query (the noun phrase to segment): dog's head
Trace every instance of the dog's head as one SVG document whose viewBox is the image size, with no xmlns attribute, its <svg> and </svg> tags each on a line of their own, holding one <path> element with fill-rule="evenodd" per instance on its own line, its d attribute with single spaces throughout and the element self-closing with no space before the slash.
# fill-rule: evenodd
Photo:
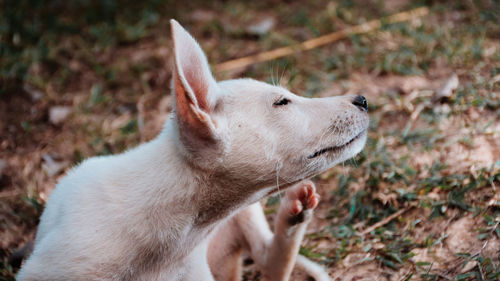
<svg viewBox="0 0 500 281">
<path fill-rule="evenodd" d="M 176 101 L 174 118 L 175 128 L 180 140 L 179 149 L 190 163 L 198 168 L 224 177 L 234 185 L 262 187 L 277 184 L 292 183 L 319 173 L 357 154 L 364 146 L 368 121 L 366 100 L 360 96 L 343 96 L 327 98 L 306 98 L 295 95 L 286 89 L 250 79 L 240 79 L 216 82 L 211 72 L 203 51 L 194 39 L 176 21 L 171 20 L 175 61 L 172 86 Z"/>
</svg>

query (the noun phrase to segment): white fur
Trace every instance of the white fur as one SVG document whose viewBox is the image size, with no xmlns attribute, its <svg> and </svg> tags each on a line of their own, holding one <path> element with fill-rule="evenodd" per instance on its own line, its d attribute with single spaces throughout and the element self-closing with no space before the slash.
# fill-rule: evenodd
<svg viewBox="0 0 500 281">
<path fill-rule="evenodd" d="M 353 156 L 361 150 L 365 142 L 368 119 L 367 114 L 352 104 L 352 96 L 317 99 L 308 99 L 297 96 L 285 89 L 249 79 L 230 80 L 216 83 L 211 74 L 205 56 L 196 42 L 177 22 L 172 21 L 175 57 L 173 92 L 176 96 L 176 109 L 157 138 L 119 155 L 90 158 L 71 171 L 59 183 L 49 198 L 38 229 L 34 251 L 17 276 L 20 280 L 213 280 L 207 261 L 207 250 L 210 234 L 234 214 L 253 204 L 278 188 L 284 189 Z M 323 148 L 342 145 L 358 135 L 358 139 L 346 146 L 310 159 L 310 155 Z M 272 106 L 284 96 L 291 102 L 284 106 Z"/>
</svg>

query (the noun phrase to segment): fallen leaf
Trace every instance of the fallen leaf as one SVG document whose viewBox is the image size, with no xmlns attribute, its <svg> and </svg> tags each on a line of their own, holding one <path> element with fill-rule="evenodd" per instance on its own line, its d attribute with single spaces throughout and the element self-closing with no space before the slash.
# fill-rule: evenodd
<svg viewBox="0 0 500 281">
<path fill-rule="evenodd" d="M 275 22 L 274 18 L 270 17 L 268 17 L 260 21 L 255 24 L 248 26 L 247 31 L 248 33 L 261 36 L 267 33 L 275 26 Z"/>
<path fill-rule="evenodd" d="M 59 125 L 63 123 L 68 117 L 71 113 L 73 109 L 69 106 L 54 106 L 49 109 L 49 120 L 51 123 L 55 125 Z"/>
<path fill-rule="evenodd" d="M 50 177 L 54 176 L 58 174 L 62 171 L 69 165 L 69 161 L 62 160 L 56 159 L 58 158 L 53 156 L 46 154 L 41 157 L 44 161 L 43 165 L 42 163 L 42 168 L 47 174 Z"/>
<path fill-rule="evenodd" d="M 466 265 L 462 268 L 460 272 L 461 274 L 466 273 L 473 269 L 473 268 L 477 266 L 477 261 L 468 261 Z"/>
<path fill-rule="evenodd" d="M 433 101 L 436 102 L 441 100 L 444 99 L 450 98 L 459 85 L 459 80 L 458 76 L 454 73 L 448 79 L 441 89 L 439 89 L 434 97 Z"/>
</svg>

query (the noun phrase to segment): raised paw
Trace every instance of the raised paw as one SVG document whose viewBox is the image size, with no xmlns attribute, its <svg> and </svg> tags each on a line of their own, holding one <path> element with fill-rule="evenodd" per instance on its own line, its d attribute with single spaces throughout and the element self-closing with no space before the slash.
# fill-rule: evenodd
<svg viewBox="0 0 500 281">
<path fill-rule="evenodd" d="M 311 212 L 306 212 L 306 211 L 315 209 L 318 204 L 319 200 L 319 196 L 316 192 L 315 184 L 311 181 L 307 180 L 300 183 L 292 187 L 286 191 L 285 197 L 281 207 L 280 213 L 288 216 L 288 222 L 293 225 L 302 222 L 309 217 Z"/>
</svg>

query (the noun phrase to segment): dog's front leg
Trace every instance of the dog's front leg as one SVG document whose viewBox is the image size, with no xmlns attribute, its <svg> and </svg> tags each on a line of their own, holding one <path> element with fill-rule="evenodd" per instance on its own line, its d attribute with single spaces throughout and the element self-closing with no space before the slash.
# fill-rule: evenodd
<svg viewBox="0 0 500 281">
<path fill-rule="evenodd" d="M 280 281 L 288 280 L 293 269 L 302 239 L 308 223 L 311 219 L 313 210 L 318 204 L 318 196 L 315 191 L 315 185 L 310 181 L 304 181 L 294 186 L 287 190 L 282 201 L 275 220 L 275 232 L 272 241 L 268 246 L 266 255 L 265 256 L 267 260 L 262 269 L 264 276 L 267 280 Z"/>
<path fill-rule="evenodd" d="M 248 252 L 262 273 L 265 281 L 279 281 L 288 280 L 291 272 L 295 264 L 318 281 L 330 281 L 328 275 L 321 266 L 302 257 L 297 258 L 298 250 L 307 225 L 312 216 L 312 211 L 318 203 L 318 199 L 313 182 L 305 181 L 287 190 L 275 220 L 275 234 L 271 232 L 260 203 L 255 203 L 240 211 L 220 226 L 211 240 L 208 254 L 208 258 L 212 272 L 217 281 L 228 281 L 241 280 L 241 250 Z"/>
<path fill-rule="evenodd" d="M 318 205 L 318 196 L 315 191 L 315 185 L 310 181 L 304 181 L 288 189 L 284 196 L 275 220 L 275 234 L 271 232 L 266 221 L 260 204 L 256 204 L 252 205 L 238 214 L 235 219 L 238 224 L 245 241 L 245 247 L 263 274 L 264 280 L 275 281 L 284 281 L 288 280 L 295 264 L 298 252 L 307 224 L 312 219 L 312 210 Z M 310 270 L 308 266 L 302 268 L 315 277 L 319 276 L 314 271 Z M 318 280 L 328 280 L 328 277 L 324 278 L 319 277 Z M 304 264 L 301 259 L 300 265 Z M 327 276 L 326 272 L 322 275 Z"/>
</svg>

